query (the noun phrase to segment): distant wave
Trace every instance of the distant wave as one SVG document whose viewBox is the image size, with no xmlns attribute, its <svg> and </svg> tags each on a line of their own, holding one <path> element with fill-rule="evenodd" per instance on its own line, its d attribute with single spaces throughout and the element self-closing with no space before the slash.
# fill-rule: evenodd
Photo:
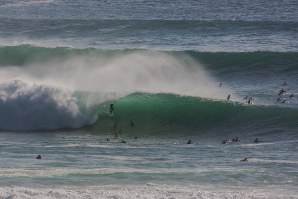
<svg viewBox="0 0 298 199">
<path fill-rule="evenodd" d="M 27 19 L 6 18 L 3 16 L 0 22 L 0 45 L 18 45 L 27 44 L 51 47 L 64 46 L 70 46 L 76 48 L 86 48 L 90 47 L 114 49 L 138 48 L 151 49 L 174 50 L 195 50 L 213 52 L 247 52 L 258 51 L 297 52 L 297 40 L 295 36 L 297 31 L 298 22 L 294 21 L 246 20 L 168 20 L 161 19 L 147 20 L 95 19 L 53 19 L 51 14 L 50 19 L 39 18 Z"/>
<path fill-rule="evenodd" d="M 39 19 L 17 19 L 13 18 L 15 23 L 38 23 L 42 22 L 47 24 L 48 22 L 56 26 L 59 30 L 63 30 L 63 28 L 70 28 L 74 30 L 78 29 L 82 30 L 82 27 L 87 30 L 90 28 L 95 28 L 100 27 L 108 28 L 107 30 L 118 27 L 123 31 L 129 30 L 152 29 L 165 29 L 182 30 L 186 30 L 196 28 L 211 28 L 209 27 L 218 28 L 230 27 L 239 28 L 248 27 L 269 30 L 283 30 L 281 29 L 290 30 L 296 30 L 297 28 L 298 22 L 294 20 L 280 20 L 276 21 L 266 20 L 251 20 L 253 19 L 243 20 L 236 19 L 228 20 L 222 20 L 206 19 L 202 20 L 188 19 L 189 20 L 183 19 L 91 19 L 93 18 L 87 20 L 83 19 L 54 19 L 56 18 L 46 19 L 43 18 Z M 32 3 L 50 3 L 56 0 L 29 0 L 27 1 L 20 1 L 15 3 L 7 4 L 3 3 L 2 7 L 3 6 L 8 5 L 19 5 Z M 7 23 L 11 23 L 12 19 L 4 18 L 2 20 L 3 24 Z"/>
<path fill-rule="evenodd" d="M 220 71 L 225 72 L 236 70 L 254 71 L 271 70 L 278 72 L 287 71 L 285 72 L 297 71 L 298 69 L 297 65 L 298 61 L 298 52 L 273 52 L 267 51 L 245 52 L 209 52 L 187 51 L 155 51 L 157 53 L 163 53 L 176 58 L 183 60 L 186 55 L 199 62 L 204 63 L 206 67 Z M 18 46 L 4 46 L 0 47 L 0 66 L 22 66 L 34 63 L 37 63 L 53 61 L 64 61 L 75 57 L 96 58 L 112 59 L 134 53 L 150 53 L 154 51 L 142 49 L 133 49 L 113 50 L 89 48 L 85 49 L 79 49 L 64 47 L 51 48 L 28 45 L 22 45 Z"/>
</svg>

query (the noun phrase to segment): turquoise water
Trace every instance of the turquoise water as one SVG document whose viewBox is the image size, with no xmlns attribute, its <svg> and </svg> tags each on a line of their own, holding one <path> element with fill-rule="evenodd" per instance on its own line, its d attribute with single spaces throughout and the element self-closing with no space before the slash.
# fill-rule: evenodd
<svg viewBox="0 0 298 199">
<path fill-rule="evenodd" d="M 23 0 L 2 0 L 0 4 L 0 198 L 201 198 L 297 198 L 298 172 L 297 136 L 298 118 L 298 16 L 298 3 L 292 0 L 272 1 L 156 1 L 117 1 Z M 114 106 L 113 117 L 109 116 L 109 106 L 112 102 Z M 220 139 L 229 139 L 228 144 L 222 144 Z M 231 142 L 234 137 L 239 137 L 240 142 Z M 255 138 L 263 141 L 255 144 Z M 35 159 L 39 154 L 43 159 Z M 283 88 L 285 93 L 278 95 Z M 249 161 L 241 162 L 245 157 Z M 186 144 L 190 139 L 193 144 Z"/>
</svg>

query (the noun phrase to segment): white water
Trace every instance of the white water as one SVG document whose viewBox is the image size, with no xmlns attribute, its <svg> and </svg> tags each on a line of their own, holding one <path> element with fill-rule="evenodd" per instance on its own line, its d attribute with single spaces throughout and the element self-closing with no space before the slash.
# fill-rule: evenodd
<svg viewBox="0 0 298 199">
<path fill-rule="evenodd" d="M 254 188 L 254 189 L 243 187 L 231 187 L 228 189 L 218 187 L 186 185 L 162 185 L 150 183 L 147 183 L 142 185 L 112 185 L 90 186 L 77 187 L 75 186 L 47 187 L 49 188 L 39 187 L 0 187 L 0 199 L 38 199 L 42 198 L 46 199 L 59 198 L 83 199 L 88 198 L 101 198 L 124 199 L 135 199 L 168 198 L 175 199 L 173 198 L 198 199 L 222 199 L 226 198 L 243 199 L 255 199 L 259 198 L 266 199 L 293 199 L 298 198 L 297 192 L 288 192 L 284 193 L 282 188 L 274 186 Z"/>
</svg>

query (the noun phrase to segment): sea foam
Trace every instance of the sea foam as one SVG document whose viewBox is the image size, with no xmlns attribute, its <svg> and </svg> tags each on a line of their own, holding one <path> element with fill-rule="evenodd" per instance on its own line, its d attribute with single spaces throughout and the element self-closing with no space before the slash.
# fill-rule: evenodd
<svg viewBox="0 0 298 199">
<path fill-rule="evenodd" d="M 73 128 L 81 126 L 88 123 L 88 119 L 81 113 L 77 104 L 76 98 L 71 96 L 71 92 L 63 91 L 57 88 L 41 85 L 29 85 L 21 81 L 11 81 L 0 84 L 0 111 L 1 109 L 0 118 L 0 129 L 11 130 L 21 130 L 44 129 L 71 127 Z"/>
</svg>

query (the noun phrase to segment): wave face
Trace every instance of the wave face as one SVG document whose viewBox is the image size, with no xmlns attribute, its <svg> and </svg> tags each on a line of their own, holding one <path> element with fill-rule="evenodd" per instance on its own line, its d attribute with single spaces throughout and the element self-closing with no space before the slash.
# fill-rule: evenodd
<svg viewBox="0 0 298 199">
<path fill-rule="evenodd" d="M 130 119 L 134 121 L 141 131 L 147 135 L 151 133 L 196 132 L 216 132 L 222 129 L 237 131 L 279 131 L 287 129 L 292 133 L 297 126 L 296 122 L 298 102 L 297 98 L 298 90 L 292 85 L 297 85 L 298 64 L 298 54 L 294 52 L 209 52 L 187 51 L 163 51 L 139 49 L 109 50 L 89 48 L 85 49 L 78 49 L 61 47 L 51 48 L 23 45 L 19 46 L 0 46 L 0 75 L 2 82 L 0 82 L 0 130 L 25 130 L 91 127 L 97 131 L 109 132 L 121 129 L 126 133 L 132 133 L 129 123 Z M 106 113 L 108 104 L 114 102 L 116 108 L 114 117 L 110 118 Z M 284 81 L 288 83 L 286 94 L 282 95 L 277 102 L 277 93 Z M 253 106 L 245 106 L 244 96 L 254 96 Z M 224 100 L 230 93 L 233 103 L 228 103 Z M 222 87 L 218 86 L 220 82 L 224 83 Z M 280 103 L 283 99 L 287 103 Z M 295 97 L 290 97 L 291 92 Z"/>
<path fill-rule="evenodd" d="M 93 129 L 110 132 L 119 132 L 134 136 L 163 135 L 169 136 L 172 135 L 190 135 L 194 136 L 201 135 L 213 135 L 218 136 L 218 134 L 229 135 L 241 134 L 242 136 L 246 136 L 254 134 L 263 134 L 275 132 L 284 131 L 288 133 L 295 132 L 298 125 L 297 121 L 298 113 L 297 109 L 258 105 L 252 106 L 246 104 L 212 100 L 194 97 L 180 96 L 169 94 L 157 94 L 135 93 L 117 101 L 115 105 L 114 117 L 107 116 L 108 106 L 104 106 L 98 114 L 98 120 L 92 127 Z M 132 119 L 134 126 L 130 125 Z"/>
</svg>

